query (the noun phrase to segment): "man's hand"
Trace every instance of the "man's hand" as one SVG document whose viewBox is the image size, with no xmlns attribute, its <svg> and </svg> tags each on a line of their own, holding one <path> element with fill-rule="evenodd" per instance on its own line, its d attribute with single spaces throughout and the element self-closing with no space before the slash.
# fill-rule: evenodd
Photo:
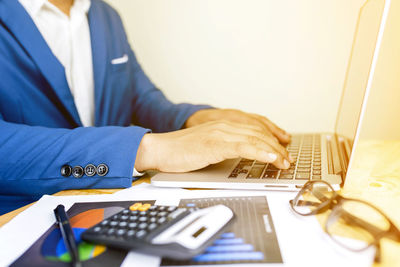
<svg viewBox="0 0 400 267">
<path fill-rule="evenodd" d="M 268 119 L 260 115 L 247 113 L 238 110 L 228 109 L 206 109 L 198 111 L 189 117 L 184 126 L 186 128 L 192 127 L 207 122 L 220 120 L 224 120 L 241 124 L 245 124 L 251 126 L 255 126 L 264 130 L 264 134 L 276 137 L 280 143 L 290 143 L 291 136 L 283 130 L 277 126 Z"/>
<path fill-rule="evenodd" d="M 212 122 L 204 123 L 185 129 L 173 132 L 158 134 L 146 134 L 141 141 L 136 157 L 135 168 L 139 171 L 154 169 L 165 172 L 185 172 L 199 169 L 222 161 L 228 159 L 240 157 L 271 163 L 280 168 L 287 169 L 290 165 L 290 158 L 286 149 L 279 144 L 274 136 L 265 130 L 265 126 L 256 123 L 250 124 L 243 124 L 226 121 L 214 121 Z"/>
</svg>

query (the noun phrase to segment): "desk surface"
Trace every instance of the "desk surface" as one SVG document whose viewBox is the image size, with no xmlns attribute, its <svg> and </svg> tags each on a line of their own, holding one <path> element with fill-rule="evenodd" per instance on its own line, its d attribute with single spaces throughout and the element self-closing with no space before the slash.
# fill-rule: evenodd
<svg viewBox="0 0 400 267">
<path fill-rule="evenodd" d="M 349 173 L 344 188 L 340 191 L 344 196 L 362 199 L 372 203 L 376 206 L 384 211 L 400 229 L 400 210 L 398 206 L 400 202 L 400 141 L 362 141 L 355 152 L 355 159 L 353 167 Z M 400 244 L 394 242 L 386 239 L 381 240 L 382 254 L 382 263 L 374 266 L 395 266 L 400 263 Z M 122 189 L 90 189 L 86 190 L 68 190 L 57 193 L 54 195 L 80 195 L 103 194 L 111 194 Z M 31 206 L 31 204 L 4 215 L 0 217 L 0 226 L 4 225 L 21 212 Z M 145 177 L 133 183 L 133 186 L 145 182 L 149 182 L 149 177 Z M 322 222 L 325 216 L 320 216 L 318 219 Z"/>
</svg>

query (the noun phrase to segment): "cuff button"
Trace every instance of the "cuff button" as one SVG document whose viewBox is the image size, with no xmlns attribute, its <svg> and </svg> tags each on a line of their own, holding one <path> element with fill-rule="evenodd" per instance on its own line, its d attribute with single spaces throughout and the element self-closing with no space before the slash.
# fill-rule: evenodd
<svg viewBox="0 0 400 267">
<path fill-rule="evenodd" d="M 71 166 L 67 165 L 64 165 L 62 166 L 60 171 L 62 176 L 64 177 L 68 177 L 72 174 L 72 170 Z"/>
<path fill-rule="evenodd" d="M 81 178 L 83 176 L 84 172 L 83 168 L 80 166 L 75 166 L 74 168 L 73 166 L 72 173 L 73 177 L 77 178 Z"/>
<path fill-rule="evenodd" d="M 100 176 L 104 176 L 108 173 L 108 169 L 109 170 L 107 165 L 105 164 L 99 164 L 97 167 L 97 174 Z"/>
<path fill-rule="evenodd" d="M 96 166 L 95 166 L 92 164 L 88 164 L 85 168 L 84 170 L 86 175 L 86 176 L 91 177 L 95 175 L 96 173 Z"/>
</svg>

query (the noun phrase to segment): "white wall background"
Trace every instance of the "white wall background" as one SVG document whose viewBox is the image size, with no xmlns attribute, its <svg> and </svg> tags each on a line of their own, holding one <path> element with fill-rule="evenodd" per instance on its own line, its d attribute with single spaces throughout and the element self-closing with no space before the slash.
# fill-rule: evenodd
<svg viewBox="0 0 400 267">
<path fill-rule="evenodd" d="M 107 0 L 110 4 L 118 10 L 123 20 L 132 46 L 142 66 L 151 79 L 174 102 L 208 103 L 219 107 L 236 108 L 265 115 L 290 132 L 319 131 L 332 131 L 335 120 L 358 11 L 363 1 L 359 0 L 177 0 Z"/>
</svg>

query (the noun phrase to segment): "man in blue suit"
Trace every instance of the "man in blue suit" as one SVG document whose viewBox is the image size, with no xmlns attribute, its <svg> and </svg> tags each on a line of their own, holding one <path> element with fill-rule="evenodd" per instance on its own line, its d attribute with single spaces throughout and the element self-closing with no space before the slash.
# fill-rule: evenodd
<svg viewBox="0 0 400 267">
<path fill-rule="evenodd" d="M 289 142 L 289 135 L 262 116 L 231 110 L 216 109 L 205 105 L 173 104 L 155 87 L 142 70 L 129 44 L 120 18 L 114 9 L 100 0 L 0 0 L 0 214 L 4 213 L 36 200 L 43 195 L 67 189 L 92 188 L 119 188 L 131 186 L 133 176 L 139 176 L 139 172 L 151 169 L 162 171 L 181 172 L 198 169 L 228 158 L 243 157 L 272 163 L 281 168 L 288 168 L 290 159 L 287 152 L 278 142 Z M 84 11 L 83 25 L 87 25 L 87 35 L 83 26 L 75 27 L 79 38 L 68 37 L 71 43 L 59 43 L 63 35 L 56 26 L 63 18 L 66 24 L 79 17 L 79 5 Z M 73 51 L 68 54 L 63 45 Z"/>
</svg>

